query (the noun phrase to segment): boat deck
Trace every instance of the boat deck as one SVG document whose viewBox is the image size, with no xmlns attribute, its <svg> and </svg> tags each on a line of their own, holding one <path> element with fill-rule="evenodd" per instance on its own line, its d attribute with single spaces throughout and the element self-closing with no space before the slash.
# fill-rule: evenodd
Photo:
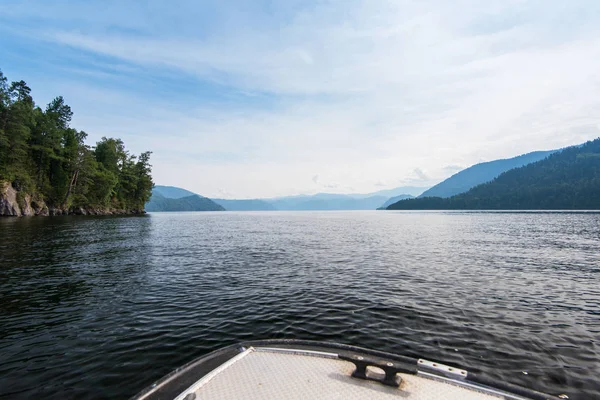
<svg viewBox="0 0 600 400">
<path fill-rule="evenodd" d="M 355 366 L 352 362 L 339 359 L 337 354 L 272 348 L 256 348 L 250 347 L 205 376 L 177 397 L 177 400 L 258 399 L 288 399 L 292 400 L 321 399 L 342 399 L 353 400 L 376 399 L 390 399 L 431 400 L 435 399 L 488 400 L 503 398 L 522 399 L 522 397 L 507 397 L 503 394 L 483 391 L 473 385 L 466 384 L 452 384 L 442 377 L 398 373 L 401 379 L 399 387 L 387 386 L 378 381 L 358 379 L 352 377 Z M 379 375 L 375 372 L 369 371 L 371 377 L 383 379 L 383 374 Z"/>
</svg>

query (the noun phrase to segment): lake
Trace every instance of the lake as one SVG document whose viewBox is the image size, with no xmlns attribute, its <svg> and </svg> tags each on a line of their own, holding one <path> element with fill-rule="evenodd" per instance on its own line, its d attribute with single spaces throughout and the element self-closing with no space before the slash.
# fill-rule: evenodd
<svg viewBox="0 0 600 400">
<path fill-rule="evenodd" d="M 335 212 L 157 213 L 136 217 L 41 217 L 0 219 L 0 398 L 127 398 L 182 364 L 219 347 L 250 339 L 293 338 L 339 342 L 448 363 L 553 394 L 567 393 L 570 399 L 600 398 L 600 213 L 418 212 Z"/>
</svg>

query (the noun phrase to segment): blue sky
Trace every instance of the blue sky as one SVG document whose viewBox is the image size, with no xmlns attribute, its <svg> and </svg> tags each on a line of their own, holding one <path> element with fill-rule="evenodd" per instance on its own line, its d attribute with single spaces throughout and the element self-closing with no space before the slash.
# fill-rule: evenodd
<svg viewBox="0 0 600 400">
<path fill-rule="evenodd" d="M 187 1 L 165 2 L 104 1 L 1 1 L 0 6 L 0 67 L 10 80 L 24 79 L 32 88 L 35 98 L 41 105 L 62 94 L 75 113 L 72 125 L 87 132 L 92 143 L 104 136 L 121 137 L 133 152 L 152 150 L 155 183 L 183 187 L 208 196 L 247 198 L 321 192 L 367 192 L 404 185 L 428 186 L 473 163 L 575 144 L 600 136 L 600 1 L 457 0 L 390 1 L 378 0 L 258 1 Z"/>
</svg>

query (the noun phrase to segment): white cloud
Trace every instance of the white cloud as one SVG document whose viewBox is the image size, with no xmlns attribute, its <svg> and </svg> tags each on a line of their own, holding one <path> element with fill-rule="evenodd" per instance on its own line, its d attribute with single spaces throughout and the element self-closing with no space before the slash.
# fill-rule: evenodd
<svg viewBox="0 0 600 400">
<path fill-rule="evenodd" d="M 416 176 L 418 180 L 426 181 L 430 179 L 429 178 L 424 172 L 421 168 L 415 168 L 413 171 Z"/>
<path fill-rule="evenodd" d="M 450 165 L 443 167 L 443 170 L 447 172 L 449 174 L 454 174 L 464 169 L 465 169 L 465 167 L 460 165 Z"/>
<path fill-rule="evenodd" d="M 65 29 L 60 25 L 46 28 L 42 37 L 45 41 L 112 57 L 115 63 L 129 63 L 155 77 L 176 73 L 197 81 L 216 85 L 212 90 L 233 91 L 247 100 L 223 104 L 204 98 L 182 107 L 169 104 L 170 100 L 137 95 L 134 87 L 128 95 L 103 90 L 99 100 L 86 97 L 84 89 L 72 96 L 80 128 L 98 135 L 119 134 L 136 149 L 149 148 L 154 151 L 155 178 L 158 183 L 178 185 L 212 197 L 226 192 L 239 197 L 271 196 L 315 191 L 315 184 L 341 191 L 350 186 L 361 192 L 370 192 L 384 182 L 389 187 L 416 181 L 434 183 L 452 174 L 447 165 L 471 165 L 480 161 L 514 156 L 529 151 L 562 147 L 600 136 L 600 21 L 591 10 L 598 9 L 598 3 L 573 2 L 566 4 L 538 1 L 438 1 L 405 2 L 378 0 L 344 2 L 322 1 L 297 11 L 280 10 L 281 20 L 259 11 L 241 12 L 223 5 L 209 31 L 196 32 L 195 9 L 182 9 L 178 26 L 160 30 L 153 15 L 135 14 L 135 34 L 101 32 L 97 20 L 94 29 Z M 116 18 L 114 24 L 127 29 L 126 19 Z M 106 114 L 100 111 L 118 109 L 123 112 Z M 267 105 L 259 103 L 266 96 Z"/>
</svg>

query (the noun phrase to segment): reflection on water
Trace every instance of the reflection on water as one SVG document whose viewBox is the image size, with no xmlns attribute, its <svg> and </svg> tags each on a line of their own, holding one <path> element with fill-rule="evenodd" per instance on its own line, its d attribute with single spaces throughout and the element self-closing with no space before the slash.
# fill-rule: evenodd
<svg viewBox="0 0 600 400">
<path fill-rule="evenodd" d="M 210 350 L 243 340 L 265 338 L 294 338 L 335 341 L 442 361 L 551 393 L 568 393 L 571 399 L 600 398 L 600 284 L 600 214 L 589 213 L 289 212 L 259 212 L 251 213 L 160 213 L 139 217 L 71 217 L 0 219 L 0 356 L 0 397 L 27 398 L 43 394 L 45 398 L 126 398 L 178 366 Z"/>
</svg>

